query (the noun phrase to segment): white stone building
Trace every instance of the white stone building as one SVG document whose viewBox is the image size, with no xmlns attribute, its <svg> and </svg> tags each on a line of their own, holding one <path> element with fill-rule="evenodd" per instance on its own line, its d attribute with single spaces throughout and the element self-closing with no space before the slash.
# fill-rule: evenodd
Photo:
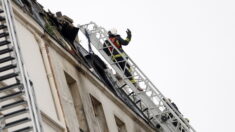
<svg viewBox="0 0 235 132">
<path fill-rule="evenodd" d="M 79 50 L 70 43 L 73 42 L 76 36 L 77 29 L 72 26 L 72 20 L 69 18 L 58 13 L 57 16 L 49 12 L 44 11 L 40 4 L 39 4 L 34 0 L 12 0 L 15 19 L 16 29 L 17 33 L 23 60 L 26 66 L 27 71 L 35 89 L 36 99 L 40 110 L 42 121 L 42 125 L 44 132 L 127 132 L 152 132 L 156 131 L 143 117 L 134 106 L 128 106 L 128 99 L 126 102 L 122 100 L 112 88 L 107 84 L 102 76 L 99 72 L 99 68 L 102 67 L 103 62 L 97 59 L 98 71 L 89 64 L 90 60 L 85 58 L 86 52 L 81 46 Z M 71 32 L 65 31 L 63 26 L 67 26 L 72 27 Z M 3 86 L 7 84 L 9 80 L 1 82 Z M 14 130 L 13 129 L 2 130 L 6 132 L 10 132 Z M 67 36 L 68 32 L 72 34 L 72 37 Z M 63 25 L 63 22 L 67 22 L 69 25 Z M 4 95 L 7 93 L 1 92 L 0 95 Z M 75 43 L 78 42 L 78 38 L 76 38 Z M 0 111 L 0 113 L 4 115 L 4 112 Z M 4 105 L 0 103 L 1 107 Z"/>
</svg>

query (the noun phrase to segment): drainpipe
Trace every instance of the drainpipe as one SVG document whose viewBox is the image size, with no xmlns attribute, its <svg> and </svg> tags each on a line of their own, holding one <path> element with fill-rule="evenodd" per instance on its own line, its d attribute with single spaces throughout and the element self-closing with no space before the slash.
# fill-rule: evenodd
<svg viewBox="0 0 235 132">
<path fill-rule="evenodd" d="M 62 109 L 60 100 L 59 98 L 57 89 L 54 76 L 53 75 L 53 74 L 50 61 L 49 59 L 49 55 L 48 54 L 46 45 L 44 40 L 42 39 L 47 35 L 43 34 L 41 38 L 36 32 L 29 27 L 27 25 L 27 27 L 35 37 L 37 42 L 40 43 L 37 45 L 39 45 L 42 56 L 42 57 L 46 71 L 47 77 L 49 81 L 49 84 L 51 88 L 51 93 L 52 91 L 53 98 L 57 112 L 57 115 L 59 119 L 63 124 L 63 126 L 67 126 L 65 124 L 65 120 Z M 65 132 L 67 132 L 66 128 L 65 127 Z"/>
</svg>

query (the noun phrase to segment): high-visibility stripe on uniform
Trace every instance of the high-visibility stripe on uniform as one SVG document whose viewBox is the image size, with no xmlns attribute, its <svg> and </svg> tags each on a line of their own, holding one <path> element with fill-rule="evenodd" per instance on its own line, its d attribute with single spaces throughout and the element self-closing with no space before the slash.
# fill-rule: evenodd
<svg viewBox="0 0 235 132">
<path fill-rule="evenodd" d="M 118 40 L 114 41 L 116 42 L 115 45 L 117 48 L 121 48 L 121 45 Z"/>
<path fill-rule="evenodd" d="M 129 80 L 132 82 L 130 83 L 136 83 L 136 80 L 134 79 Z"/>
<path fill-rule="evenodd" d="M 125 57 L 127 55 L 125 53 L 121 53 L 121 54 L 114 55 L 112 56 L 112 60 L 113 60 L 120 57 Z"/>
<path fill-rule="evenodd" d="M 127 70 L 130 72 L 134 71 L 130 68 Z"/>
</svg>

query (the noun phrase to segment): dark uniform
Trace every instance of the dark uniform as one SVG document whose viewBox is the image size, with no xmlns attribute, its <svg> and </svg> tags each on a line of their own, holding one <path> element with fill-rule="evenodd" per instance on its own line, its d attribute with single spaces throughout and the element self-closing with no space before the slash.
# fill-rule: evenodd
<svg viewBox="0 0 235 132">
<path fill-rule="evenodd" d="M 126 55 L 123 49 L 122 50 L 122 45 L 128 45 L 131 39 L 131 33 L 129 29 L 127 31 L 127 36 L 125 40 L 120 37 L 122 36 L 118 35 L 115 35 L 110 32 L 109 33 L 109 38 L 112 43 L 119 49 L 120 53 L 114 48 L 109 45 L 111 45 L 108 40 L 106 40 L 104 46 L 104 50 L 108 55 L 112 57 L 113 62 L 116 62 L 116 65 L 125 72 L 124 73 L 135 86 L 136 80 L 132 77 L 130 65 L 125 61 L 124 57 L 126 57 Z"/>
</svg>

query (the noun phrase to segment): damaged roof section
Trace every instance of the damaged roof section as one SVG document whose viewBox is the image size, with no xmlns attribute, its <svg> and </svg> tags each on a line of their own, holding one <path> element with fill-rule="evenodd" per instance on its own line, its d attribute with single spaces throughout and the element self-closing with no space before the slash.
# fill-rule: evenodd
<svg viewBox="0 0 235 132">
<path fill-rule="evenodd" d="M 118 80 L 112 72 L 112 70 L 108 68 L 106 64 L 96 55 L 92 53 L 90 53 L 80 45 L 77 36 L 79 29 L 73 25 L 73 20 L 70 18 L 64 15 L 63 16 L 61 12 L 57 12 L 56 15 L 49 11 L 44 11 L 43 6 L 36 2 L 36 0 L 13 0 L 22 10 L 33 18 L 40 26 L 66 50 L 76 59 L 84 64 L 96 77 L 108 87 L 111 92 L 123 102 L 148 124 L 150 123 L 149 119 L 145 115 L 137 106 L 135 101 L 134 103 L 130 98 L 130 95 L 128 95 L 124 92 L 122 88 L 126 85 L 125 84 L 121 87 L 118 86 L 116 82 L 118 81 Z"/>
<path fill-rule="evenodd" d="M 37 0 L 14 0 L 14 1 L 22 10 L 33 18 L 45 31 L 59 43 L 68 51 L 72 54 L 74 55 L 75 48 L 73 43 L 75 40 L 77 36 L 79 29 L 73 25 L 73 20 L 70 18 L 64 15 L 63 16 L 61 12 L 57 12 L 56 15 L 49 11 L 46 11 L 42 8 L 44 7 L 35 1 Z"/>
</svg>

